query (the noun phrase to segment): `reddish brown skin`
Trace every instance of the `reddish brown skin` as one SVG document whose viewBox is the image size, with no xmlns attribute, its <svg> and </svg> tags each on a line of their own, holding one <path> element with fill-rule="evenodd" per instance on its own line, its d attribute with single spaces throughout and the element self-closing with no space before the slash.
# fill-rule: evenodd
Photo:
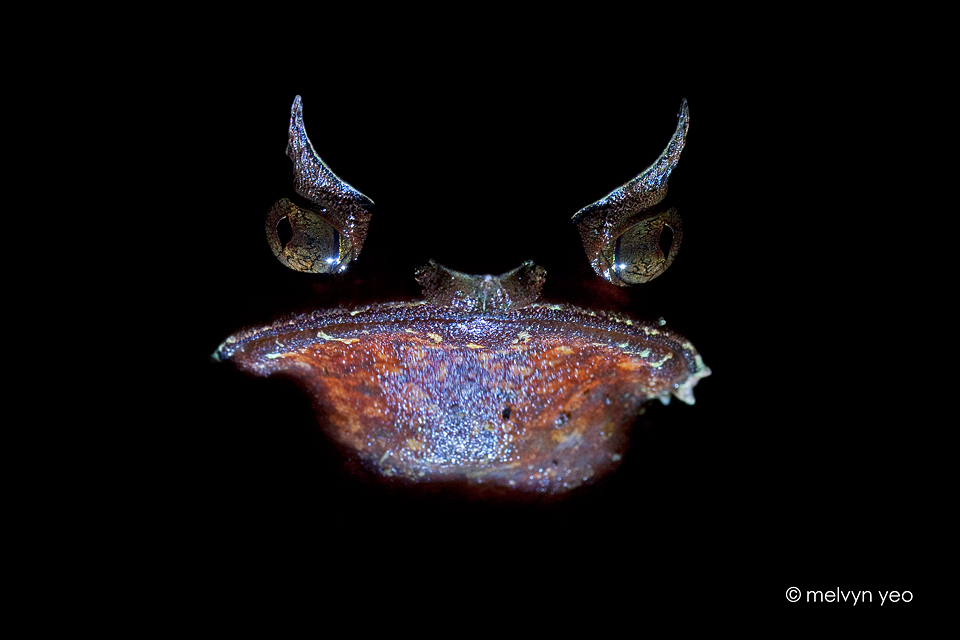
<svg viewBox="0 0 960 640">
<path fill-rule="evenodd" d="M 215 355 L 259 376 L 281 374 L 295 378 L 314 399 L 322 423 L 331 437 L 360 455 L 367 465 L 384 476 L 414 481 L 452 481 L 513 492 L 519 490 L 558 494 L 593 480 L 616 467 L 626 447 L 629 428 L 646 401 L 673 393 L 681 397 L 707 370 L 690 343 L 665 329 L 619 316 L 558 305 L 533 305 L 513 311 L 470 313 L 420 302 L 376 305 L 360 311 L 320 311 L 231 336 Z"/>
<path fill-rule="evenodd" d="M 416 279 L 423 287 L 424 302 L 378 303 L 366 308 L 319 311 L 230 336 L 213 355 L 253 374 L 293 377 L 311 395 L 322 424 L 330 436 L 361 459 L 380 476 L 414 482 L 450 482 L 485 490 L 560 494 L 603 475 L 618 464 L 626 447 L 629 428 L 649 400 L 674 397 L 693 403 L 692 386 L 709 372 L 690 342 L 664 328 L 609 313 L 537 303 L 547 271 L 530 261 L 496 277 L 456 272 L 432 261 L 416 270 Z M 271 249 L 284 265 L 298 271 L 341 274 L 359 254 L 371 216 L 371 200 L 336 176 L 318 156 L 304 129 L 301 98 L 297 96 L 291 110 L 287 152 L 294 165 L 294 191 L 309 204 L 301 206 L 283 198 L 268 215 L 265 230 Z M 654 210 L 666 194 L 666 182 L 684 146 L 690 112 L 683 101 L 675 134 L 658 159 L 639 176 L 573 215 L 595 273 L 617 286 L 649 281 L 662 273 L 676 254 L 681 235 L 677 211 Z M 675 232 L 669 249 L 660 246 L 665 223 Z M 599 296 L 608 305 L 612 295 Z"/>
</svg>

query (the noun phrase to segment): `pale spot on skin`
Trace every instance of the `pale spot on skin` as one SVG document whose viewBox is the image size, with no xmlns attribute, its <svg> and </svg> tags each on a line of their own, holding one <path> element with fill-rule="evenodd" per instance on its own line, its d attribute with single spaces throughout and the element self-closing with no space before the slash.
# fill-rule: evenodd
<svg viewBox="0 0 960 640">
<path fill-rule="evenodd" d="M 327 334 L 322 331 L 318 331 L 317 337 L 322 339 L 326 341 L 336 341 L 341 342 L 345 344 L 351 344 L 359 342 L 360 338 L 336 338 L 331 336 Z"/>
</svg>

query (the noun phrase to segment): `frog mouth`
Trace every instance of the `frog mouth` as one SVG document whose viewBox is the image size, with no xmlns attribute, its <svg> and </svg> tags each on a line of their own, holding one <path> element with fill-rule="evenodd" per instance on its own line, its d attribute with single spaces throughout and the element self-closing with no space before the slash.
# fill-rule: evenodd
<svg viewBox="0 0 960 640">
<path fill-rule="evenodd" d="M 563 305 L 534 303 L 518 308 L 480 313 L 420 301 L 376 305 L 354 310 L 326 310 L 305 314 L 230 336 L 213 355 L 257 376 L 281 375 L 295 379 L 312 397 L 322 425 L 333 439 L 356 453 L 379 474 L 419 481 L 453 480 L 548 493 L 563 492 L 605 474 L 620 463 L 626 447 L 629 428 L 645 403 L 656 398 L 667 404 L 672 396 L 692 405 L 694 385 L 710 372 L 690 342 L 660 325 L 641 322 L 625 316 Z"/>
<path fill-rule="evenodd" d="M 647 401 L 677 399 L 693 405 L 693 387 L 710 372 L 690 342 L 663 326 L 612 313 L 538 301 L 547 270 L 529 261 L 499 276 L 461 274 L 432 261 L 415 272 L 424 294 L 420 301 L 323 310 L 292 317 L 227 337 L 212 356 L 257 376 L 284 376 L 294 379 L 312 397 L 320 422 L 329 435 L 381 475 L 413 481 L 456 481 L 506 489 L 559 494 L 604 475 L 623 459 L 630 427 Z M 291 112 L 287 152 L 294 165 L 294 188 L 300 200 L 280 199 L 266 217 L 266 236 L 275 257 L 289 268 L 324 278 L 338 278 L 360 254 L 371 221 L 373 201 L 339 178 L 317 155 L 304 129 L 301 99 L 297 96 Z M 675 132 L 660 157 L 640 175 L 573 215 L 587 258 L 596 274 L 612 285 L 627 287 L 660 277 L 676 257 L 682 235 L 679 213 L 665 201 L 668 180 L 685 145 L 690 113 L 683 100 Z"/>
</svg>

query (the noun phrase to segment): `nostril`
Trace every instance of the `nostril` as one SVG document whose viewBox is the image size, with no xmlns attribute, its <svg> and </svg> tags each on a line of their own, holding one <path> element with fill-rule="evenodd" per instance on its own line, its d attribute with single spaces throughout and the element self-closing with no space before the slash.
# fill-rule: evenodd
<svg viewBox="0 0 960 640">
<path fill-rule="evenodd" d="M 286 247 L 293 237 L 293 229 L 288 217 L 282 217 L 277 223 L 275 231 L 276 231 L 277 238 L 282 248 Z"/>
</svg>

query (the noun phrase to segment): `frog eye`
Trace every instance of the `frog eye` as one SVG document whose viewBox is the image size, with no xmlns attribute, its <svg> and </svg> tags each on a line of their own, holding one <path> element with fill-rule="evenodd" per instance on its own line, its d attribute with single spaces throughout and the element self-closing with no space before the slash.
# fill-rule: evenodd
<svg viewBox="0 0 960 640">
<path fill-rule="evenodd" d="M 374 202 L 335 175 L 318 156 L 306 132 L 303 121 L 301 97 L 297 95 L 292 106 L 289 128 L 287 154 L 294 163 L 294 190 L 310 204 L 300 206 L 285 198 L 276 203 L 267 216 L 266 231 L 268 242 L 275 256 L 286 266 L 295 270 L 314 273 L 331 273 L 341 271 L 359 255 L 367 232 L 371 215 L 369 209 Z"/>
<path fill-rule="evenodd" d="M 678 251 L 682 237 L 681 219 L 676 209 L 662 204 L 667 192 L 667 181 L 684 147 L 689 124 L 689 112 L 687 101 L 682 101 L 676 129 L 669 143 L 657 160 L 638 176 L 596 202 L 584 207 L 573 216 L 573 222 L 578 225 L 586 254 L 595 272 L 608 281 L 619 286 L 626 286 L 650 281 L 663 273 L 673 261 Z"/>
<path fill-rule="evenodd" d="M 632 285 L 647 282 L 662 274 L 672 263 L 678 252 L 682 237 L 682 228 L 681 219 L 676 209 L 672 207 L 633 223 L 616 238 L 613 248 L 613 256 L 604 256 L 604 264 L 610 263 L 611 281 L 619 285 Z"/>
<path fill-rule="evenodd" d="M 290 268 L 301 272 L 322 273 L 332 273 L 343 270 L 355 255 L 354 246 L 348 237 L 340 233 L 335 226 L 313 210 L 299 207 L 284 197 L 273 206 L 266 219 L 266 233 L 271 250 L 281 263 Z"/>
</svg>

